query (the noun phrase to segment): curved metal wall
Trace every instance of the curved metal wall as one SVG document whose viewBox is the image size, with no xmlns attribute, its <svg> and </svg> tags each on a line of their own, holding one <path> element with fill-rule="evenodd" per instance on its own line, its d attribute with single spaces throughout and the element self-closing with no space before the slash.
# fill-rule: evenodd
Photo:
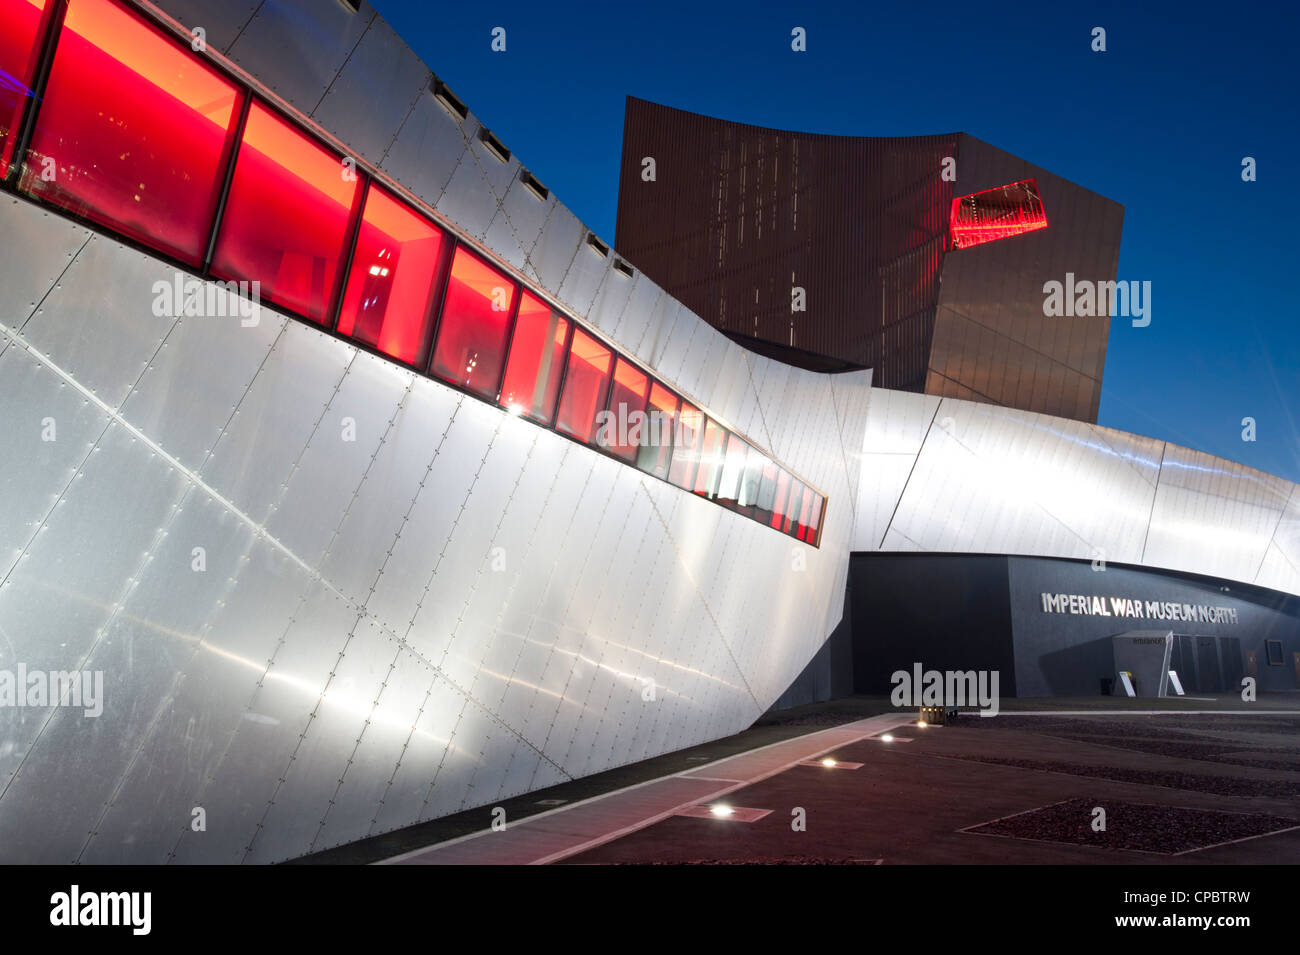
<svg viewBox="0 0 1300 955">
<path fill-rule="evenodd" d="M 827 492 L 822 548 L 815 549 L 268 309 L 251 329 L 234 319 L 155 317 L 152 285 L 174 281 L 175 268 L 20 199 L 0 200 L 0 227 L 10 251 L 0 269 L 0 417 L 10 423 L 0 469 L 0 670 L 103 673 L 103 714 L 44 702 L 0 707 L 0 857 L 5 862 L 275 862 L 740 731 L 768 708 L 815 652 L 842 614 L 856 475 L 842 451 L 844 436 L 862 433 L 870 373 L 828 378 L 748 355 L 646 281 L 582 251 L 584 230 L 553 199 L 526 264 L 563 303 L 661 376 Z M 457 128 L 461 169 L 477 167 L 476 150 Z M 506 204 L 484 186 L 487 199 L 517 234 Z M 191 827 L 199 807 L 207 828 Z"/>
<path fill-rule="evenodd" d="M 872 389 L 863 448 L 854 550 L 984 553 L 1082 558 L 1198 573 L 1300 594 L 1300 487 L 1275 476 L 1170 443 L 1076 421 L 962 400 Z"/>
<path fill-rule="evenodd" d="M 0 417 L 10 423 L 0 467 L 0 669 L 102 672 L 103 715 L 62 706 L 0 707 L 0 862 L 274 862 L 740 731 L 768 709 L 841 619 L 857 476 L 842 441 L 862 430 L 870 373 L 827 378 L 746 354 L 643 278 L 584 251 L 586 228 L 552 196 L 542 201 L 523 187 L 518 159 L 501 162 L 482 146 L 477 118 L 454 119 L 429 93 L 430 72 L 365 3 L 356 15 L 335 3 L 236 4 L 180 0 L 164 5 L 187 26 L 205 26 L 210 44 L 538 285 L 665 380 L 820 487 L 829 501 L 817 550 L 265 308 L 256 328 L 232 320 L 154 317 L 151 287 L 175 276 L 168 265 L 19 199 L 0 199 L 0 232 L 9 237 L 0 278 Z"/>
</svg>

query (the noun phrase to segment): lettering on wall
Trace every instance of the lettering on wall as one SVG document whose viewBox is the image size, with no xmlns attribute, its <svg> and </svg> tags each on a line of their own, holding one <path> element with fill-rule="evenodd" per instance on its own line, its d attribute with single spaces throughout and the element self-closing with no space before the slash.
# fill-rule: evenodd
<svg viewBox="0 0 1300 955">
<path fill-rule="evenodd" d="M 1235 624 L 1239 622 L 1237 610 L 1230 607 L 1163 601 L 1154 601 L 1123 597 L 1087 595 L 1040 593 L 1043 613 L 1053 613 L 1151 620 Z"/>
</svg>

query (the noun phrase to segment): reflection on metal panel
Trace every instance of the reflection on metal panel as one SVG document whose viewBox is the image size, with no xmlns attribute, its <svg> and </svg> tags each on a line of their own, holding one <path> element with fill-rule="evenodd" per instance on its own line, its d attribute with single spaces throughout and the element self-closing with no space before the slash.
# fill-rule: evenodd
<svg viewBox="0 0 1300 955">
<path fill-rule="evenodd" d="M 431 93 L 418 96 L 414 106 L 389 147 L 381 168 L 429 205 L 436 207 L 468 146 L 460 125 L 438 102 Z"/>
<path fill-rule="evenodd" d="M 262 4 L 227 52 L 230 58 L 307 115 L 312 113 L 361 39 L 376 13 L 366 3 L 358 13 L 337 2 L 322 3 L 312 0 L 275 0 Z"/>
<path fill-rule="evenodd" d="M 1120 562 L 1210 575 L 1300 593 L 1296 484 L 1213 456 L 1152 439 L 1078 422 L 950 398 L 939 403 L 927 396 L 872 390 L 863 442 L 858 516 L 853 535 L 853 549 L 1040 555 Z"/>
<path fill-rule="evenodd" d="M 377 164 L 383 160 L 398 130 L 402 127 L 418 98 L 427 95 L 431 75 L 429 69 L 386 23 L 376 16 L 324 95 L 313 115 L 315 120 L 366 159 Z"/>
<path fill-rule="evenodd" d="M 209 47 L 225 53 L 264 0 L 154 0 L 164 11 L 190 30 L 203 27 Z"/>
</svg>

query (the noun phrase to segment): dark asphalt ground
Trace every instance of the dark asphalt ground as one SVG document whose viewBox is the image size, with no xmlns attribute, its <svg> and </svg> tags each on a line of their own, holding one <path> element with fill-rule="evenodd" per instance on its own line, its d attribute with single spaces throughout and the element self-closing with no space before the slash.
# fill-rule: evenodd
<svg viewBox="0 0 1300 955">
<path fill-rule="evenodd" d="M 954 725 L 898 733 L 913 740 L 893 745 L 864 740 L 833 755 L 865 765 L 854 771 L 798 766 L 732 794 L 733 804 L 774 810 L 757 824 L 675 816 L 565 861 L 569 863 L 812 862 L 957 863 L 1300 862 L 1300 830 L 1176 856 L 1152 853 L 1181 841 L 1156 838 L 1187 810 L 1257 814 L 1260 820 L 1193 815 L 1200 832 L 1230 835 L 1274 828 L 1261 817 L 1300 821 L 1300 694 L 1268 694 L 1247 705 L 1234 696 L 1205 700 L 1091 697 L 1004 701 L 1000 717 L 964 716 Z M 744 733 L 493 804 L 514 820 L 663 776 L 700 768 L 710 761 L 893 709 L 885 697 L 854 697 L 770 714 Z M 491 823 L 491 807 L 483 807 L 305 857 L 295 864 L 367 864 L 483 829 Z M 963 830 L 1072 800 L 1111 807 L 1108 841 L 1081 835 L 1074 817 L 1060 808 L 1008 824 L 1032 838 Z M 1101 710 L 1210 710 L 1234 715 L 1097 716 Z M 1056 713 L 1088 710 L 1085 716 L 1015 716 L 1023 712 Z M 1294 715 L 1270 718 L 1246 713 L 1282 709 Z M 792 829 L 793 810 L 803 809 L 804 831 Z"/>
</svg>

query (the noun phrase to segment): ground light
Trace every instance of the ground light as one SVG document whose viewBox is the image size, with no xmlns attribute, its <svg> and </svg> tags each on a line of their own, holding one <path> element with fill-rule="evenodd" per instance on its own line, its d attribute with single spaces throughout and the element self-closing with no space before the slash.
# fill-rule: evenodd
<svg viewBox="0 0 1300 955">
<path fill-rule="evenodd" d="M 730 817 L 734 812 L 733 808 L 725 804 L 717 804 L 710 807 L 710 812 L 714 815 L 720 817 Z"/>
<path fill-rule="evenodd" d="M 824 767 L 832 768 L 837 765 L 836 759 L 828 758 L 824 758 L 821 762 Z"/>
<path fill-rule="evenodd" d="M 920 728 L 926 728 L 929 724 L 924 720 L 919 720 L 916 725 Z"/>
<path fill-rule="evenodd" d="M 885 733 L 880 736 L 881 741 L 888 743 L 894 740 L 893 734 Z"/>
</svg>

